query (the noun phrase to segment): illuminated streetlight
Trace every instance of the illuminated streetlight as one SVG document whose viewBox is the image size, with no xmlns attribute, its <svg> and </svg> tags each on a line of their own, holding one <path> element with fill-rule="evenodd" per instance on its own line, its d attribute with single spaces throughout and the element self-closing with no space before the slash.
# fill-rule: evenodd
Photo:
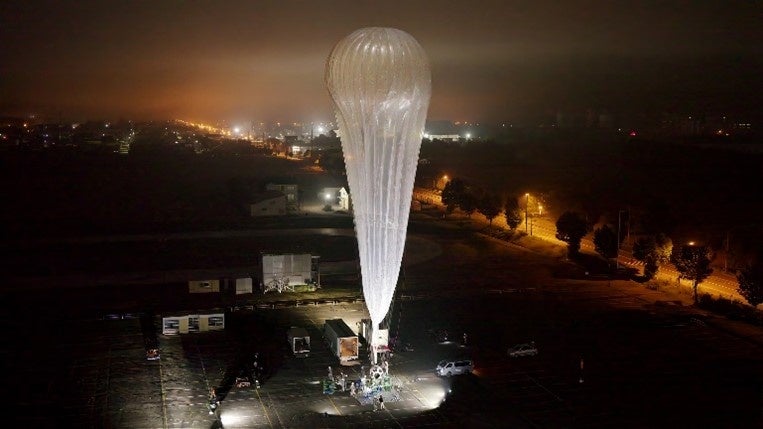
<svg viewBox="0 0 763 429">
<path fill-rule="evenodd" d="M 690 246 L 694 246 L 695 244 L 695 242 L 693 241 L 689 241 L 687 244 Z"/>
<path fill-rule="evenodd" d="M 529 200 L 530 194 L 528 193 L 525 194 L 526 200 L 525 215 L 525 219 L 526 233 L 528 233 L 528 214 Z"/>
</svg>

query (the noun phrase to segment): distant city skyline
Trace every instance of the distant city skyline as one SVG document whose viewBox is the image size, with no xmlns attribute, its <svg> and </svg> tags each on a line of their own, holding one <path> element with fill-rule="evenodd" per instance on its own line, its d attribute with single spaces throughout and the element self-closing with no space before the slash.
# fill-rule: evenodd
<svg viewBox="0 0 763 429">
<path fill-rule="evenodd" d="M 523 3 L 494 1 L 386 2 L 380 4 L 334 1 L 316 3 L 231 1 L 220 3 L 161 2 L 153 5 L 111 1 L 54 2 L 50 1 L 8 1 L 0 5 L 0 115 L 59 117 L 70 119 L 183 119 L 208 122 L 326 122 L 334 119 L 323 79 L 325 60 L 334 43 L 358 27 L 391 25 L 411 33 L 425 48 L 432 64 L 433 94 L 428 117 L 433 120 L 533 123 L 541 116 L 589 108 L 632 117 L 655 111 L 761 116 L 763 56 L 760 8 L 755 2 L 690 3 L 550 2 Z"/>
</svg>

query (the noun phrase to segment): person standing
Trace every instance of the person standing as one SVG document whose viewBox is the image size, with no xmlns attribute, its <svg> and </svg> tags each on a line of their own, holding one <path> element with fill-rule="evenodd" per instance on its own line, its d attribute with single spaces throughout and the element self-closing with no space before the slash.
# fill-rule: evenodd
<svg viewBox="0 0 763 429">
<path fill-rule="evenodd" d="M 382 410 L 386 410 L 384 403 L 383 396 L 381 395 L 379 395 L 379 409 Z"/>
</svg>

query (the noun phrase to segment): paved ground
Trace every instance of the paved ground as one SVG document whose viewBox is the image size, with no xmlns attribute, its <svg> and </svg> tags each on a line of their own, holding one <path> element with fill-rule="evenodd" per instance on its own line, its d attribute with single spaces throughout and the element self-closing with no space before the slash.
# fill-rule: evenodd
<svg viewBox="0 0 763 429">
<path fill-rule="evenodd" d="M 709 326 L 700 318 L 670 302 L 654 303 L 616 287 L 606 290 L 582 284 L 551 292 L 532 288 L 486 291 L 481 294 L 424 294 L 399 300 L 394 309 L 398 316 L 400 336 L 414 345 L 415 351 L 395 354 L 391 360 L 391 372 L 400 392 L 400 402 L 387 401 L 387 412 L 375 412 L 346 393 L 322 395 L 320 383 L 330 365 L 336 375 L 343 370 L 350 379 L 359 377 L 359 366 L 341 368 L 321 340 L 322 320 L 341 316 L 351 326 L 366 314 L 362 304 L 320 305 L 237 313 L 229 316 L 229 329 L 223 332 L 158 337 L 163 359 L 157 363 L 144 361 L 143 331 L 138 319 L 63 323 L 58 332 L 37 332 L 37 339 L 49 341 L 49 356 L 25 355 L 27 365 L 19 367 L 19 395 L 28 398 L 16 408 L 20 422 L 32 427 L 221 427 L 453 427 L 754 427 L 761 422 L 763 353 L 760 346 Z M 249 354 L 258 349 L 270 374 L 260 389 L 231 387 L 231 380 L 242 354 Z M 307 326 L 313 340 L 313 354 L 302 360 L 289 356 L 282 336 L 289 325 Z M 469 357 L 475 360 L 476 374 L 445 379 L 433 376 L 432 369 L 439 359 Z M 510 359 L 504 354 L 507 345 L 534 340 L 542 353 L 536 357 Z M 465 348 L 459 342 L 437 343 L 429 332 L 446 328 L 455 338 L 468 331 L 469 342 Z M 219 421 L 206 410 L 208 388 L 215 387 L 222 398 Z"/>
<path fill-rule="evenodd" d="M 144 358 L 145 341 L 156 336 L 157 328 L 138 319 L 102 320 L 72 318 L 72 309 L 80 305 L 59 294 L 59 303 L 32 295 L 5 300 L 2 319 L 6 328 L 2 359 L 16 403 L 11 420 L 27 427 L 575 427 L 587 428 L 700 427 L 760 427 L 763 423 L 763 349 L 757 340 L 763 336 L 758 328 L 728 329 L 728 321 L 699 312 L 666 295 L 627 281 L 583 281 L 566 278 L 558 260 L 495 240 L 474 236 L 454 223 L 429 222 L 419 218 L 412 229 L 423 243 L 403 272 L 404 283 L 391 310 L 393 334 L 413 344 L 416 350 L 394 355 L 391 370 L 402 400 L 388 402 L 386 412 L 375 412 L 344 393 L 323 395 L 319 383 L 331 364 L 335 373 L 341 369 L 319 338 L 323 319 L 343 317 L 351 326 L 366 315 L 362 302 L 254 310 L 229 313 L 226 331 L 158 338 L 163 360 L 149 363 Z M 269 373 L 260 390 L 231 388 L 231 383 L 242 362 L 258 351 Z M 315 348 L 311 358 L 297 359 L 288 355 L 284 338 L 286 329 L 295 324 L 309 328 Z M 442 358 L 469 357 L 475 361 L 475 374 L 444 379 L 433 377 L 432 368 Z M 538 357 L 512 360 L 504 354 L 508 345 L 534 340 L 541 351 Z M 209 387 L 215 387 L 223 398 L 219 420 L 208 414 L 205 404 Z M 465 348 L 457 342 L 437 343 L 430 333 L 445 329 L 455 338 L 466 332 L 470 341 Z M 98 300 L 129 300 L 134 286 L 115 287 Z M 350 377 L 357 376 L 358 366 L 343 369 Z M 159 298 L 173 300 L 173 295 L 158 294 Z"/>
</svg>

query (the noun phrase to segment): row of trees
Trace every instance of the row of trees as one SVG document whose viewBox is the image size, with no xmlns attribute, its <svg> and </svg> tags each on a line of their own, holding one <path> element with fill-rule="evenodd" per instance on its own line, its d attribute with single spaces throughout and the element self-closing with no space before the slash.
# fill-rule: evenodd
<svg viewBox="0 0 763 429">
<path fill-rule="evenodd" d="M 522 217 L 517 198 L 507 198 L 505 202 L 501 196 L 495 193 L 489 192 L 481 188 L 471 185 L 458 178 L 454 178 L 447 183 L 442 192 L 442 201 L 446 208 L 448 214 L 453 213 L 457 208 L 466 213 L 469 217 L 476 212 L 478 212 L 485 216 L 491 225 L 493 220 L 501 214 L 505 215 L 508 226 L 513 230 L 521 223 Z"/>
<path fill-rule="evenodd" d="M 674 247 L 672 240 L 662 233 L 640 237 L 633 245 L 633 257 L 644 263 L 644 277 L 648 280 L 654 278 L 662 265 L 668 262 L 672 263 L 681 277 L 692 281 L 693 295 L 695 304 L 698 300 L 697 286 L 710 276 L 714 270 L 709 267 L 714 257 L 712 249 L 708 246 L 690 244 Z M 568 254 L 571 258 L 579 253 L 581 240 L 589 231 L 588 224 L 583 216 L 576 212 L 568 211 L 560 216 L 556 223 L 556 237 L 568 243 Z M 763 250 L 760 250 L 759 257 L 738 272 L 739 292 L 753 307 L 763 302 Z M 604 225 L 594 230 L 593 240 L 596 252 L 607 260 L 617 259 L 620 242 L 617 232 L 610 225 Z"/>
<path fill-rule="evenodd" d="M 641 237 L 633 244 L 633 257 L 644 263 L 644 278 L 650 280 L 656 276 L 661 266 L 669 262 L 673 264 L 682 279 L 692 280 L 694 300 L 698 301 L 698 285 L 708 278 L 713 271 L 710 265 L 714 257 L 712 250 L 709 246 L 692 245 L 674 246 L 670 237 L 661 232 Z M 485 216 L 491 224 L 496 217 L 503 214 L 510 229 L 515 230 L 522 222 L 525 214 L 520 206 L 520 198 L 513 196 L 504 199 L 499 195 L 471 185 L 459 178 L 454 178 L 446 184 L 442 192 L 442 200 L 448 214 L 453 213 L 457 207 L 469 216 L 477 212 Z M 556 221 L 556 237 L 568 244 L 568 256 L 573 257 L 579 253 L 582 239 L 591 230 L 585 216 L 573 211 L 566 211 Z M 739 292 L 753 307 L 763 303 L 763 248 L 759 253 L 760 257 L 738 272 Z M 606 224 L 594 230 L 593 241 L 596 252 L 609 261 L 616 260 L 622 236 L 614 227 Z"/>
</svg>

